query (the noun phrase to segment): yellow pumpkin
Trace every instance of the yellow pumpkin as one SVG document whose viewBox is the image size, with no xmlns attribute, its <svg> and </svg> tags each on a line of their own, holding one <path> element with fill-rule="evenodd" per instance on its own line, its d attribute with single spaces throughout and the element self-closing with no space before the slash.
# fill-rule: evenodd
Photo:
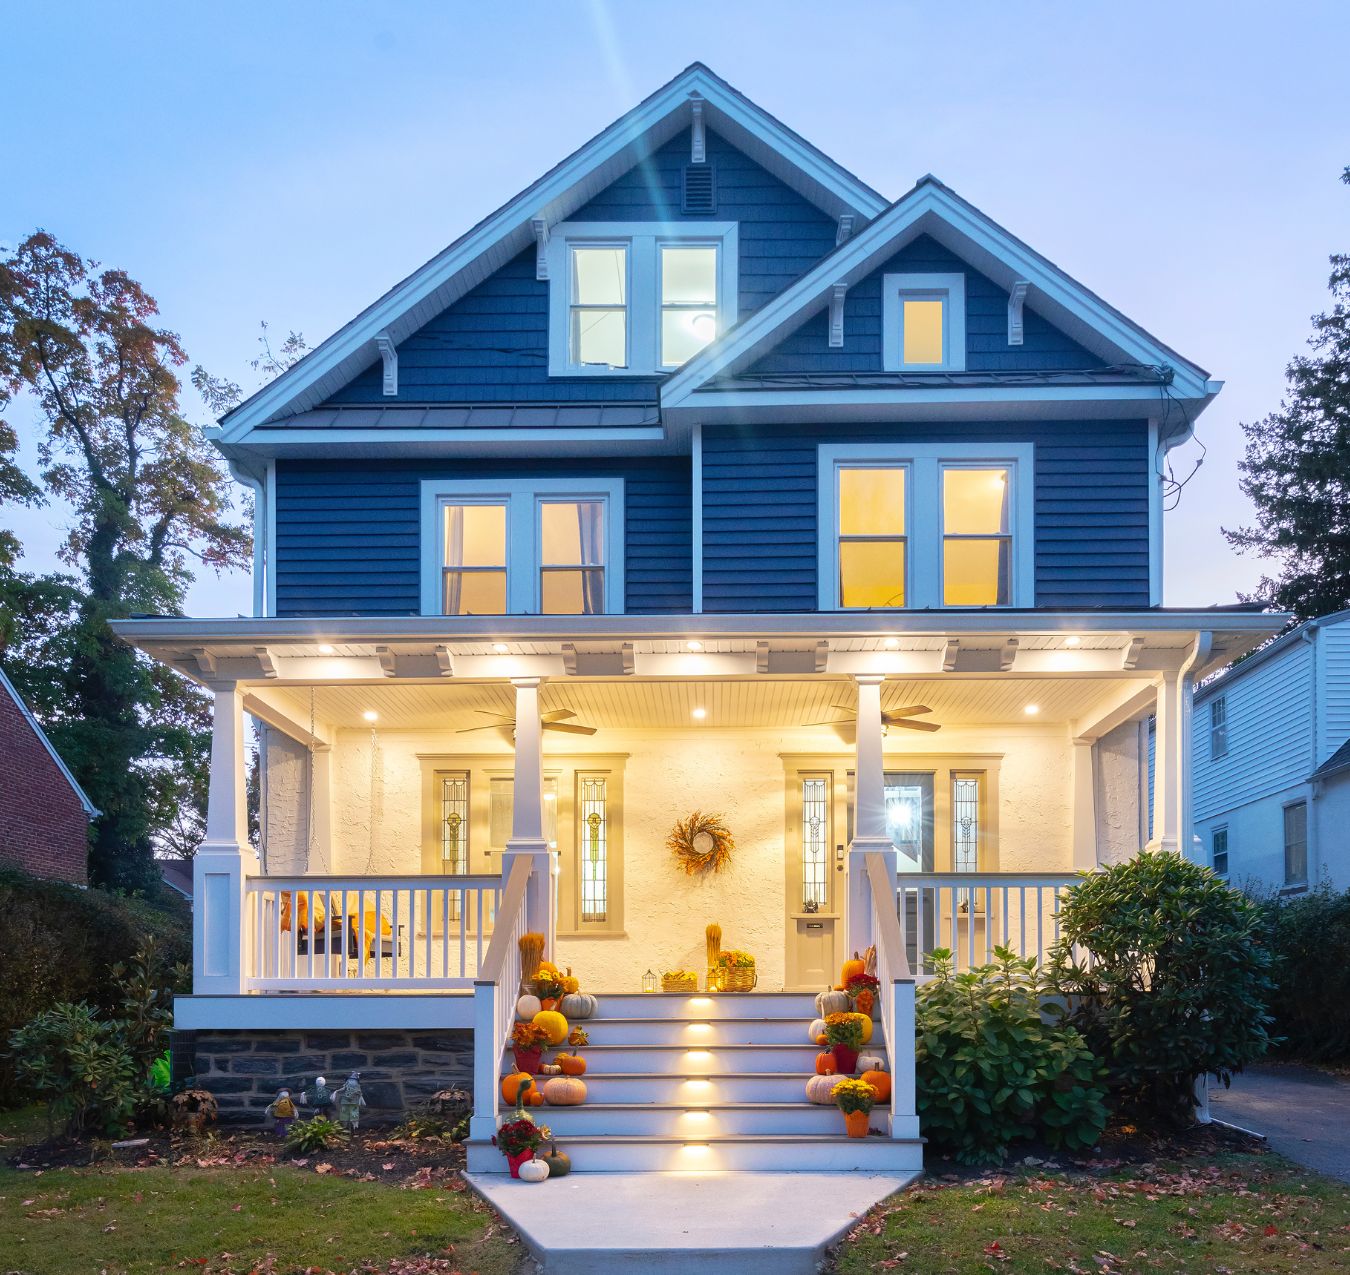
<svg viewBox="0 0 1350 1275">
<path fill-rule="evenodd" d="M 538 974 L 543 975 L 548 975 L 555 979 L 560 979 L 561 973 L 553 963 L 546 961 L 541 961 L 538 967 Z"/>
<path fill-rule="evenodd" d="M 861 1040 L 861 1044 L 865 1045 L 869 1043 L 872 1037 L 873 1031 L 873 1021 L 869 1015 L 853 1012 L 848 1014 L 849 1018 L 855 1019 L 860 1023 L 862 1032 Z"/>
<path fill-rule="evenodd" d="M 561 1076 L 552 1078 L 545 1083 L 543 1097 L 550 1105 L 578 1105 L 584 1102 L 587 1096 L 587 1088 L 584 1081 L 576 1077 Z"/>
<path fill-rule="evenodd" d="M 568 1020 L 560 1013 L 555 1010 L 542 1010 L 532 1018 L 532 1023 L 546 1031 L 548 1044 L 554 1046 L 560 1045 L 566 1040 L 569 1030 Z"/>
<path fill-rule="evenodd" d="M 872 1088 L 878 1103 L 884 1103 L 890 1100 L 891 1092 L 891 1078 L 886 1072 L 870 1070 L 863 1073 L 860 1079 Z"/>
<path fill-rule="evenodd" d="M 501 1091 L 504 1101 L 509 1105 L 515 1105 L 518 1100 L 521 1087 L 526 1083 L 533 1087 L 535 1086 L 535 1078 L 528 1073 L 518 1072 L 505 1076 L 501 1083 Z"/>
</svg>

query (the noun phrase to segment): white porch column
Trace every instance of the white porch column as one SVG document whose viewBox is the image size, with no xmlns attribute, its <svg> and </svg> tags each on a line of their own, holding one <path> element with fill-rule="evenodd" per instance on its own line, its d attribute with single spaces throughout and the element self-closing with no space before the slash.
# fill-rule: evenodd
<svg viewBox="0 0 1350 1275">
<path fill-rule="evenodd" d="M 1177 852 L 1181 847 L 1182 819 L 1182 787 L 1187 749 L 1183 749 L 1181 702 L 1185 680 L 1180 672 L 1164 673 L 1158 688 L 1155 716 L 1153 823 L 1152 835 L 1146 848 L 1151 852 L 1162 851 Z"/>
<path fill-rule="evenodd" d="M 502 857 L 503 884 L 509 877 L 512 865 L 519 856 L 528 855 L 532 858 L 532 872 L 526 898 L 526 922 L 529 930 L 546 934 L 548 959 L 556 959 L 556 894 L 552 870 L 552 856 L 544 834 L 542 732 L 539 703 L 540 678 L 512 679 L 515 690 L 515 740 L 512 833 Z"/>
<path fill-rule="evenodd" d="M 1094 756 L 1094 742 L 1090 739 L 1079 737 L 1073 739 L 1073 802 L 1072 819 L 1073 841 L 1073 868 L 1078 871 L 1091 871 L 1098 867 Z"/>
<path fill-rule="evenodd" d="M 873 942 L 872 903 L 865 856 L 870 853 L 883 853 L 894 865 L 896 852 L 887 834 L 884 789 L 883 728 L 880 703 L 880 690 L 884 675 L 855 675 L 857 687 L 857 704 L 853 839 L 850 844 L 848 863 L 848 897 L 847 944 L 849 953 L 862 952 Z"/>
<path fill-rule="evenodd" d="M 215 696 L 206 835 L 194 859 L 194 994 L 241 994 L 246 988 L 245 952 L 250 951 L 248 919 L 245 914 L 245 877 L 259 873 L 257 857 L 247 840 L 246 775 L 242 692 L 232 683 L 216 687 Z"/>
</svg>

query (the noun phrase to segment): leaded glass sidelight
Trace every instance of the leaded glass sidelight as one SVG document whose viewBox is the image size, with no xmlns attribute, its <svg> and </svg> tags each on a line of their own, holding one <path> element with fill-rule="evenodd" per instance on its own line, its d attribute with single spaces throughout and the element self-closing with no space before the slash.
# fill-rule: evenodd
<svg viewBox="0 0 1350 1275">
<path fill-rule="evenodd" d="M 469 819 L 468 774 L 442 774 L 440 782 L 441 858 L 443 874 L 461 875 L 468 873 L 469 859 L 468 853 Z M 458 919 L 460 895 L 456 892 L 450 896 L 451 918 Z"/>
<path fill-rule="evenodd" d="M 608 815 L 606 778 L 597 776 L 581 776 L 579 780 L 579 817 L 581 922 L 604 922 L 607 918 L 608 888 Z"/>
<path fill-rule="evenodd" d="M 802 779 L 801 798 L 801 873 L 803 906 L 806 911 L 818 910 L 826 906 L 828 899 L 828 854 L 829 834 L 828 781 L 823 776 Z"/>
<path fill-rule="evenodd" d="M 953 850 L 953 871 L 973 873 L 979 871 L 980 825 L 980 782 L 978 776 L 955 776 L 953 780 L 952 803 Z"/>
</svg>

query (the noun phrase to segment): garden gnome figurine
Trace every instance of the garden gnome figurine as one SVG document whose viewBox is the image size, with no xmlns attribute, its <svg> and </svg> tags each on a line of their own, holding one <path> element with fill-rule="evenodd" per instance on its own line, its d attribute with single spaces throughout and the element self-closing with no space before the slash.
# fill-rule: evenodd
<svg viewBox="0 0 1350 1275">
<path fill-rule="evenodd" d="M 359 1072 L 353 1071 L 344 1084 L 337 1092 L 334 1099 L 338 1121 L 353 1133 L 358 1128 L 360 1109 L 366 1105 L 359 1082 Z"/>
<path fill-rule="evenodd" d="M 265 1110 L 265 1115 L 274 1121 L 274 1131 L 277 1137 L 286 1137 L 293 1122 L 297 1116 L 296 1107 L 288 1088 L 280 1088 L 274 1099 Z"/>
<path fill-rule="evenodd" d="M 325 1077 L 318 1076 L 311 1087 L 306 1090 L 304 1096 L 305 1104 L 314 1109 L 316 1115 L 327 1117 L 333 1104 L 333 1093 L 327 1088 Z"/>
</svg>

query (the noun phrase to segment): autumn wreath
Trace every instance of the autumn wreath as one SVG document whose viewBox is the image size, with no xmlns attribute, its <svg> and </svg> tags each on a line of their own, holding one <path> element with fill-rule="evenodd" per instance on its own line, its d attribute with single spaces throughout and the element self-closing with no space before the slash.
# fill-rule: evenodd
<svg viewBox="0 0 1350 1275">
<path fill-rule="evenodd" d="M 689 877 L 721 872 L 729 864 L 735 844 L 732 834 L 722 821 L 720 815 L 705 814 L 696 810 L 685 819 L 677 821 L 667 839 L 667 845 L 674 855 L 677 863 Z"/>
</svg>

